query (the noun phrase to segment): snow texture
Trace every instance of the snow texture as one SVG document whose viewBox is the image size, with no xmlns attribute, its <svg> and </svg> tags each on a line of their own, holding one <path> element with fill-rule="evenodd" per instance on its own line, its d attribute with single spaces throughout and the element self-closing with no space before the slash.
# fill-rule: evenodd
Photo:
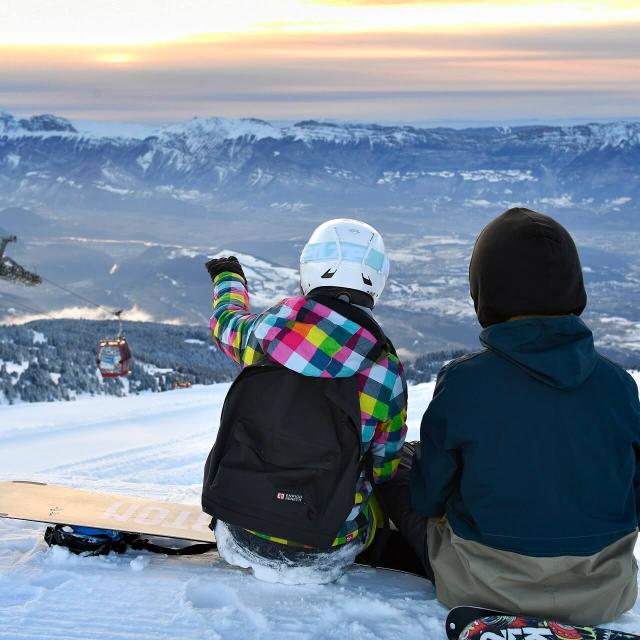
<svg viewBox="0 0 640 640">
<path fill-rule="evenodd" d="M 48 548 L 42 538 L 45 525 L 0 519 L 0 640 L 41 640 L 48 637 L 69 640 L 142 640 L 291 639 L 363 639 L 444 640 L 445 608 L 437 602 L 431 583 L 416 577 L 355 566 L 335 582 L 322 585 L 271 584 L 255 579 L 248 570 L 227 565 L 214 553 L 194 557 L 178 558 L 135 552 L 105 557 L 77 557 L 62 548 Z M 156 394 L 149 393 L 122 398 L 104 397 L 81 399 L 73 403 L 36 403 L 0 407 L 0 480 L 29 479 L 77 487 L 194 504 L 199 503 L 203 464 L 214 438 L 228 383 Z M 433 392 L 433 382 L 410 387 L 409 440 L 419 439 L 419 422 Z M 637 633 L 640 629 L 640 605 L 616 621 L 613 627 Z"/>
<path fill-rule="evenodd" d="M 443 622 L 447 610 L 436 601 L 433 589 L 428 581 L 401 573 L 354 567 L 335 582 L 323 585 L 271 584 L 255 579 L 248 570 L 230 566 L 213 553 L 186 559 L 134 552 L 106 557 L 78 557 L 61 548 L 48 548 L 42 538 L 45 525 L 0 519 L 0 640 L 40 640 L 48 637 L 69 640 L 138 640 L 175 638 L 181 640 L 347 638 L 351 639 L 444 639 Z M 0 480 L 27 479 L 198 505 L 204 461 L 213 442 L 228 383 L 156 394 L 150 393 L 123 398 L 101 397 L 80 399 L 73 403 L 36 403 L 0 407 Z M 410 438 L 419 438 L 419 420 L 433 391 L 433 383 L 411 387 Z"/>
<path fill-rule="evenodd" d="M 278 583 L 292 585 L 315 584 L 325 584 L 333 582 L 342 576 L 344 572 L 354 561 L 356 557 L 363 549 L 363 543 L 355 542 L 344 546 L 338 551 L 310 556 L 307 563 L 295 563 L 286 558 L 276 559 L 267 559 L 259 556 L 238 544 L 224 522 L 218 521 L 215 531 L 219 555 L 230 564 L 243 568 L 251 569 L 257 579 L 270 583 Z"/>
</svg>

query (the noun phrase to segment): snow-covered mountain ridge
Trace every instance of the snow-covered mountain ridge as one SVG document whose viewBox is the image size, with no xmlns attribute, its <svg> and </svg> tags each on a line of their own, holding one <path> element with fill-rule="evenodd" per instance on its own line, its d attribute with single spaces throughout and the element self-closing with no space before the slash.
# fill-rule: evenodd
<svg viewBox="0 0 640 640">
<path fill-rule="evenodd" d="M 51 115 L 43 115 L 33 116 L 29 118 L 17 118 L 6 112 L 0 110 L 0 135 L 10 137 L 20 137 L 30 135 L 41 135 L 46 136 L 50 134 L 60 135 L 67 134 L 78 134 L 78 132 L 69 120 L 59 117 Z"/>
<path fill-rule="evenodd" d="M 279 127 L 261 119 L 249 118 L 233 119 L 213 117 L 209 118 L 194 117 L 191 121 L 158 127 L 152 136 L 167 142 L 175 138 L 181 138 L 189 142 L 189 147 L 197 149 L 198 141 L 206 140 L 210 143 L 220 143 L 242 139 L 249 141 L 259 141 L 265 139 L 279 140 L 288 138 L 306 143 L 351 144 L 367 143 L 371 145 L 400 146 L 411 144 L 442 141 L 456 131 L 467 136 L 476 136 L 480 131 L 489 138 L 536 139 L 542 143 L 585 150 L 609 147 L 615 148 L 640 144 L 640 122 L 623 122 L 594 123 L 570 126 L 543 126 L 493 127 L 482 129 L 421 128 L 413 126 L 389 126 L 373 124 L 319 122 L 314 120 L 302 121 L 290 126 Z M 48 137 L 52 135 L 69 136 L 98 141 L 112 138 L 84 132 L 68 119 L 48 114 L 33 116 L 29 118 L 18 118 L 7 112 L 0 111 L 0 136 L 16 138 L 41 135 Z M 129 137 L 131 141 L 145 137 Z M 127 138 L 118 134 L 117 138 Z"/>
<path fill-rule="evenodd" d="M 455 129 L 305 121 L 281 127 L 256 119 L 199 118 L 128 136 L 92 133 L 60 117 L 45 115 L 22 119 L 0 112 L 0 205 L 102 211 L 147 207 L 214 211 L 233 206 L 256 211 L 268 207 L 296 211 L 309 207 L 372 208 L 379 210 L 429 210 L 434 213 L 487 208 L 503 209 L 521 202 L 597 215 L 620 211 L 626 220 L 640 195 L 640 123 L 620 122 L 571 126 L 532 126 Z"/>
</svg>

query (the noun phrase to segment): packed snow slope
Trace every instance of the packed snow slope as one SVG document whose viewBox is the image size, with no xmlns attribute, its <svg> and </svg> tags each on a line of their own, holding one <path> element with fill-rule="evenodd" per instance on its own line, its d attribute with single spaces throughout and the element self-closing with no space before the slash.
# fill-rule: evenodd
<svg viewBox="0 0 640 640">
<path fill-rule="evenodd" d="M 222 562 L 216 554 L 180 559 L 136 552 L 106 557 L 75 557 L 63 548 L 48 549 L 42 538 L 45 525 L 0 519 L 0 640 L 51 638 L 109 640 L 175 638 L 179 640 L 279 638 L 444 638 L 442 622 L 446 610 L 437 603 L 428 581 L 400 574 L 355 567 L 334 585 L 289 586 L 268 584 Z M 27 479 L 165 500 L 199 504 L 203 465 L 214 438 L 228 383 L 121 398 L 106 397 L 86 398 L 66 403 L 35 403 L 0 407 L 0 480 Z M 417 436 L 420 414 L 434 389 L 427 383 L 413 388 L 412 437 Z"/>
<path fill-rule="evenodd" d="M 61 548 L 48 549 L 42 538 L 45 525 L 0 519 L 0 640 L 32 640 L 57 637 L 82 640 L 175 639 L 319 638 L 444 639 L 445 608 L 438 603 L 429 582 L 404 574 L 354 567 L 334 585 L 285 586 L 264 583 L 240 570 L 228 566 L 214 554 L 182 559 L 135 552 L 106 557 L 78 557 Z M 120 398 L 107 397 L 85 398 L 70 403 L 36 403 L 0 407 L 0 480 L 27 479 L 198 505 L 203 464 L 215 436 L 227 383 L 210 386 Z M 410 387 L 409 439 L 419 439 L 419 421 L 433 392 L 433 383 Z M 640 605 L 614 623 L 617 628 L 640 632 Z"/>
</svg>

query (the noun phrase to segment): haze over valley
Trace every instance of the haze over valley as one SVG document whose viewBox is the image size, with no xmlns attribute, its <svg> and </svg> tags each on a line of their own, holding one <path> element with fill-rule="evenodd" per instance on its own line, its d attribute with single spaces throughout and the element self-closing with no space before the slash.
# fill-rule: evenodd
<svg viewBox="0 0 640 640">
<path fill-rule="evenodd" d="M 356 217 L 370 222 L 384 234 L 392 264 L 390 281 L 378 309 L 385 328 L 407 355 L 444 349 L 476 348 L 478 328 L 468 292 L 467 267 L 476 234 L 491 218 L 512 206 L 526 206 L 553 215 L 569 228 L 579 245 L 590 301 L 585 317 L 594 329 L 598 344 L 627 365 L 640 358 L 640 171 L 640 123 L 614 122 L 564 127 L 539 125 L 508 128 L 443 129 L 308 121 L 282 126 L 259 120 L 198 119 L 139 132 L 112 124 L 106 136 L 50 114 L 25 118 L 0 113 L 0 227 L 19 238 L 8 250 L 11 256 L 43 276 L 109 308 L 124 308 L 128 319 L 206 325 L 210 302 L 210 285 L 202 264 L 209 256 L 235 252 L 245 266 L 256 311 L 297 289 L 297 257 L 312 228 L 330 217 Z M 0 284 L 0 318 L 12 322 L 46 316 L 104 318 L 101 312 L 46 282 L 35 289 Z"/>
</svg>

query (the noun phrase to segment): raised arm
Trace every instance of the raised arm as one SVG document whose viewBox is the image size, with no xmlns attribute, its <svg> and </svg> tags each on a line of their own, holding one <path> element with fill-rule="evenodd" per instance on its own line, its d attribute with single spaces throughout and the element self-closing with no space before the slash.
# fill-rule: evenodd
<svg viewBox="0 0 640 640">
<path fill-rule="evenodd" d="M 212 304 L 213 312 L 209 324 L 214 341 L 224 353 L 237 362 L 243 365 L 250 364 L 254 361 L 256 354 L 255 350 L 247 345 L 258 316 L 250 313 L 249 300 L 246 279 L 239 263 L 235 257 L 213 259 L 206 264 L 213 283 L 213 300 Z"/>
</svg>

